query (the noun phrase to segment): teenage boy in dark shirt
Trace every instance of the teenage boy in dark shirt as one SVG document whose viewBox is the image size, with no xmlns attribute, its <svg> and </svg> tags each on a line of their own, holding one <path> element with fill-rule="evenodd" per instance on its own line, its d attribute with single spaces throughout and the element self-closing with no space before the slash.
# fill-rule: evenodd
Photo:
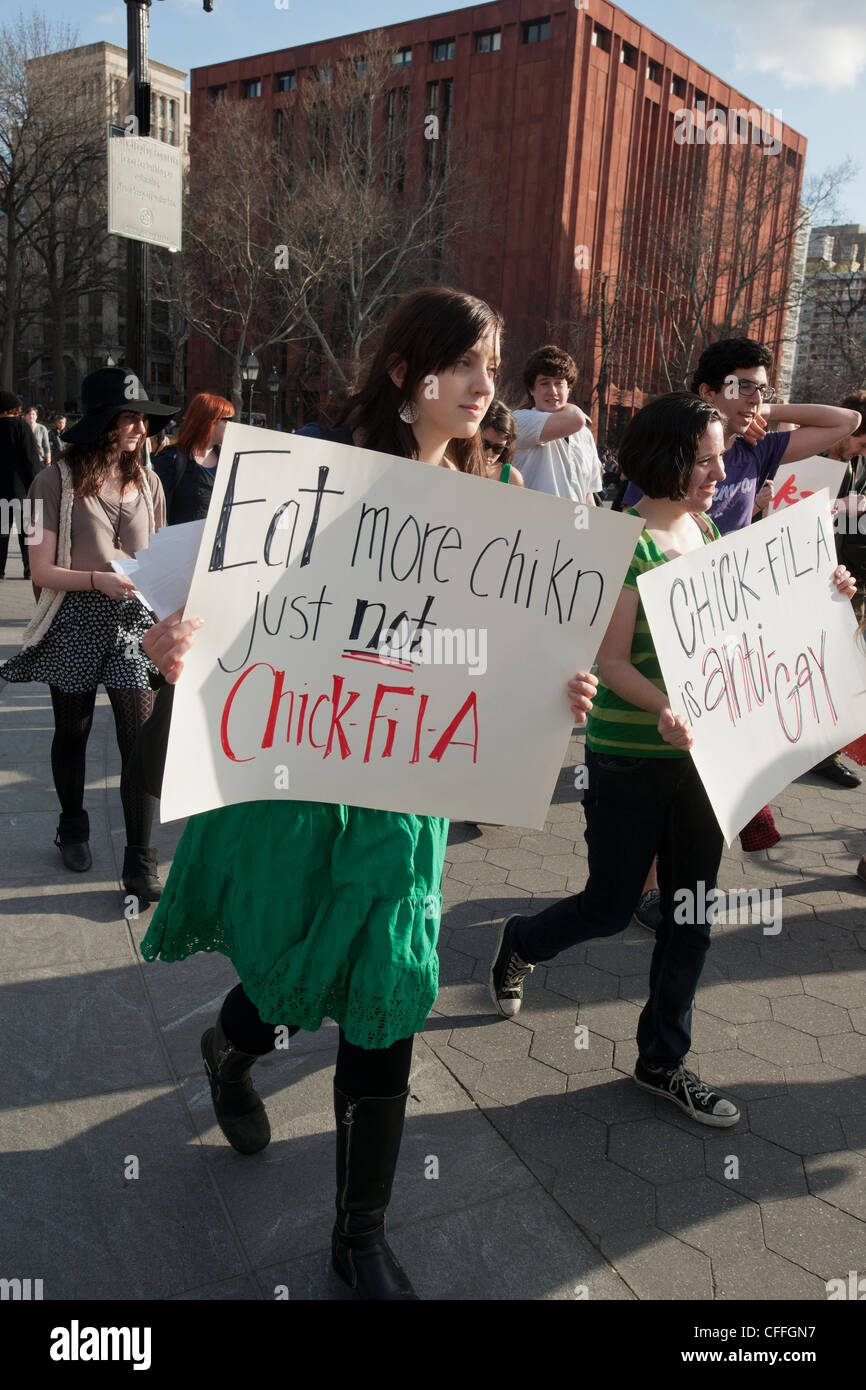
<svg viewBox="0 0 866 1390">
<path fill-rule="evenodd" d="M 718 485 L 709 514 L 723 535 L 749 525 L 756 507 L 764 508 L 773 495 L 772 481 L 781 462 L 793 462 L 822 453 L 859 428 L 861 421 L 858 411 L 816 404 L 772 404 L 775 393 L 768 380 L 773 358 L 767 345 L 745 338 L 716 341 L 703 352 L 691 380 L 691 390 L 716 407 L 725 416 L 725 481 Z M 771 420 L 793 423 L 799 427 L 794 432 L 767 432 L 765 423 Z M 633 506 L 642 493 L 631 484 L 624 498 L 624 507 Z"/>
</svg>

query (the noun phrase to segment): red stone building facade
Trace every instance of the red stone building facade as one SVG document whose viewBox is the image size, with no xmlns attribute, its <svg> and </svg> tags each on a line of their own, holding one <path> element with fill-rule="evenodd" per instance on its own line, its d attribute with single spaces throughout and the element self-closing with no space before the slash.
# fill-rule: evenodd
<svg viewBox="0 0 866 1390">
<path fill-rule="evenodd" d="M 462 259 L 458 284 L 502 309 L 507 323 L 506 368 L 514 381 L 524 355 L 569 319 L 576 303 L 590 304 L 587 286 L 604 274 L 614 280 L 627 274 L 623 210 L 639 210 L 641 221 L 629 223 L 628 237 L 651 241 L 670 208 L 682 218 L 699 188 L 706 206 L 708 181 L 721 209 L 747 164 L 753 180 L 781 161 L 789 172 L 785 197 L 768 200 L 760 237 L 780 237 L 796 222 L 806 140 L 777 120 L 775 160 L 766 156 L 756 122 L 743 150 L 733 139 L 710 152 L 699 132 L 694 145 L 677 144 L 682 109 L 715 110 L 716 133 L 735 109 L 760 108 L 615 6 L 594 0 L 590 11 L 583 0 L 502 0 L 387 27 L 384 31 L 395 52 L 392 86 L 407 91 L 394 97 L 408 114 L 407 140 L 423 148 L 425 114 L 434 111 L 460 133 L 473 158 L 494 170 L 498 231 Z M 209 100 L 261 100 L 275 109 L 292 100 L 291 93 L 304 69 L 331 64 L 346 52 L 363 53 L 365 34 L 361 33 L 192 70 L 192 130 L 206 116 Z M 665 384 L 659 379 L 658 326 L 644 296 L 632 289 L 621 359 L 631 365 L 613 370 L 610 398 L 626 412 Z M 790 255 L 782 255 L 751 276 L 749 332 L 779 349 L 784 334 L 784 290 L 790 279 Z M 221 389 L 212 372 L 221 371 L 200 342 L 190 342 L 189 389 Z M 707 323 L 725 322 L 724 283 L 707 309 Z M 598 375 L 598 344 L 584 341 L 585 376 Z M 282 414 L 292 426 L 293 401 L 281 400 Z M 759 238 L 745 259 L 761 264 Z M 662 274 L 644 258 L 646 280 Z M 711 260 L 725 253 L 719 245 L 707 249 Z M 577 399 L 588 401 L 591 391 L 578 389 Z"/>
</svg>

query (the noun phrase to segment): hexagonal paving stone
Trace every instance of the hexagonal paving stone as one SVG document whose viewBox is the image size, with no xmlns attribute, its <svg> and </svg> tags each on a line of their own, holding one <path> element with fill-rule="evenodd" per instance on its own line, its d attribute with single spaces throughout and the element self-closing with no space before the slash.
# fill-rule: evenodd
<svg viewBox="0 0 866 1390">
<path fill-rule="evenodd" d="M 791 1260 L 825 1280 L 847 1276 L 849 1269 L 862 1269 L 866 1260 L 866 1233 L 862 1222 L 816 1197 L 808 1196 L 781 1202 L 766 1203 L 762 1210 L 766 1244 L 768 1248 Z"/>
<path fill-rule="evenodd" d="M 825 1061 L 841 1070 L 858 1075 L 866 1071 L 866 1035 L 851 1033 L 846 1035 L 842 1034 L 831 1037 L 822 1037 L 818 1039 L 821 1054 Z"/>
<path fill-rule="evenodd" d="M 624 939 L 621 934 L 606 941 L 590 941 L 587 945 L 587 964 L 616 975 L 636 974 L 642 968 L 648 972 L 654 943 L 654 934 L 644 931 L 640 938 Z"/>
<path fill-rule="evenodd" d="M 866 1007 L 847 1011 L 852 1025 L 855 1030 L 860 1033 L 866 1033 Z"/>
<path fill-rule="evenodd" d="M 820 1153 L 843 1147 L 844 1141 L 840 1123 L 836 1117 L 818 1109 L 805 1093 L 757 1100 L 749 1105 L 749 1125 L 755 1134 L 801 1155 Z"/>
<path fill-rule="evenodd" d="M 741 1026 L 738 1031 L 739 1046 L 743 1050 L 784 1067 L 788 1064 L 816 1062 L 821 1059 L 816 1039 L 798 1030 L 777 1022 L 762 1022 Z"/>
<path fill-rule="evenodd" d="M 775 1065 L 737 1049 L 712 1052 L 701 1058 L 700 1077 L 707 1084 L 725 1094 L 729 1092 L 738 1100 L 750 1100 L 787 1092 L 784 1070 Z"/>
<path fill-rule="evenodd" d="M 525 992 L 524 1003 L 519 1013 L 509 1020 L 513 1026 L 518 1026 L 532 1033 L 561 1031 L 565 1034 L 573 1034 L 577 1011 L 573 1001 L 536 984 L 536 978 L 544 978 L 540 967 L 536 967 L 536 971 L 529 979 Z"/>
<path fill-rule="evenodd" d="M 750 1251 L 743 1255 L 724 1256 L 713 1258 L 713 1271 L 717 1300 L 735 1300 L 760 1302 L 778 1300 L 813 1300 L 826 1298 L 826 1289 L 823 1281 L 773 1252 L 765 1250 L 761 1252 Z"/>
<path fill-rule="evenodd" d="M 486 862 L 500 866 L 509 871 L 515 869 L 531 869 L 540 868 L 543 856 L 516 848 L 501 849 L 496 848 L 486 852 Z"/>
<path fill-rule="evenodd" d="M 531 1100 L 540 1095 L 562 1094 L 565 1090 L 566 1079 L 564 1074 L 539 1061 L 528 1059 L 486 1063 L 479 1085 L 483 1093 L 507 1105 L 514 1105 Z"/>
<path fill-rule="evenodd" d="M 721 1255 L 734 1256 L 745 1250 L 764 1250 L 764 1244 L 759 1205 L 732 1191 L 727 1191 L 718 1184 L 704 1177 L 673 1184 L 667 1183 L 660 1186 L 657 1192 L 657 1225 L 714 1258 Z"/>
<path fill-rule="evenodd" d="M 772 1013 L 775 1020 L 816 1036 L 820 1036 L 851 1031 L 851 1023 L 846 1010 L 822 1000 L 805 994 L 775 999 L 772 1003 Z"/>
<path fill-rule="evenodd" d="M 769 1003 L 758 995 L 728 983 L 715 983 L 705 986 L 702 982 L 699 986 L 700 1009 L 733 1024 L 748 1023 L 772 1018 Z"/>
<path fill-rule="evenodd" d="M 645 1226 L 652 1222 L 654 1209 L 654 1190 L 652 1185 L 603 1158 L 583 1162 L 571 1171 L 558 1174 L 552 1193 L 580 1228 L 599 1234 Z"/>
<path fill-rule="evenodd" d="M 708 1136 L 705 1145 L 707 1176 L 730 1190 L 741 1192 L 756 1201 L 761 1202 L 802 1195 L 808 1192 L 802 1159 L 775 1144 L 738 1128 Z M 729 1161 L 731 1157 L 737 1158 L 738 1175 L 735 1179 L 726 1175 L 734 1169 Z M 725 1142 L 720 1147 L 717 1140 L 720 1136 Z"/>
<path fill-rule="evenodd" d="M 522 836 L 520 842 L 520 848 L 540 855 L 565 854 L 570 853 L 574 842 L 570 839 L 552 834 L 541 834 L 536 832 Z"/>
<path fill-rule="evenodd" d="M 710 1261 L 706 1256 L 675 1237 L 665 1237 L 656 1226 L 632 1231 L 628 1235 L 618 1231 L 604 1237 L 601 1242 L 602 1251 L 639 1298 L 670 1300 L 709 1300 L 714 1297 Z"/>
<path fill-rule="evenodd" d="M 844 1151 L 807 1158 L 805 1162 L 806 1174 L 811 1193 L 826 1202 L 866 1222 L 866 1155 Z"/>
<path fill-rule="evenodd" d="M 761 959 L 758 963 L 738 964 L 731 973 L 737 984 L 745 991 L 755 992 L 767 998 L 772 998 L 804 993 L 803 987 L 799 977 L 788 972 L 773 967 Z"/>
<path fill-rule="evenodd" d="M 832 972 L 820 973 L 804 973 L 803 984 L 806 994 L 810 995 L 845 1008 L 855 1008 L 861 1005 L 866 997 L 866 970 L 861 969 L 851 971 L 841 975 Z"/>
<path fill-rule="evenodd" d="M 445 860 L 449 863 L 460 863 L 483 860 L 485 853 L 484 849 L 478 842 L 468 841 L 455 843 L 449 842 L 446 849 Z"/>
<path fill-rule="evenodd" d="M 736 1047 L 737 1033 L 735 1026 L 695 1008 L 693 1012 L 692 1025 L 692 1052 L 696 1055 L 702 1055 L 718 1051 L 728 1050 Z"/>
<path fill-rule="evenodd" d="M 497 884 L 506 882 L 508 871 L 502 867 L 484 860 L 455 864 L 448 870 L 448 881 L 469 885 L 484 884 Z"/>
<path fill-rule="evenodd" d="M 614 1001 L 617 997 L 617 981 L 615 975 L 586 965 L 549 965 L 547 977 L 547 988 L 568 998 L 583 1006 L 592 1003 L 601 1003 Z"/>
<path fill-rule="evenodd" d="M 586 1026 L 592 1034 L 596 1034 L 614 1041 L 634 1038 L 640 1015 L 640 1009 L 628 1001 L 620 1001 L 605 1003 L 592 1003 L 580 1001 L 577 1022 Z"/>
<path fill-rule="evenodd" d="M 631 1079 L 612 1069 L 594 1072 L 575 1073 L 569 1074 L 567 1098 L 569 1104 L 604 1123 L 652 1118 L 655 1112 L 655 1101 L 653 1097 L 636 1086 Z"/>
<path fill-rule="evenodd" d="M 515 869 L 508 872 L 507 880 L 508 884 L 525 890 L 533 894 L 558 894 L 565 895 L 566 885 L 566 876 L 562 874 L 551 874 L 542 869 Z"/>
<path fill-rule="evenodd" d="M 629 1123 L 618 1123 L 611 1126 L 608 1153 L 609 1158 L 628 1170 L 654 1183 L 701 1176 L 705 1169 L 705 1155 L 701 1138 L 683 1133 L 655 1119 L 648 1119 Z"/>
<path fill-rule="evenodd" d="M 470 1027 L 456 1028 L 451 1032 L 449 1046 L 484 1062 L 524 1058 L 528 1055 L 531 1036 L 526 1030 L 514 1027 L 506 1020 L 494 1019 L 488 1023 Z"/>
<path fill-rule="evenodd" d="M 521 1157 L 527 1154 L 539 1159 L 554 1169 L 556 1173 L 569 1174 L 589 1159 L 603 1157 L 607 1138 L 607 1129 L 605 1125 L 571 1107 L 563 1105 L 562 1098 L 558 1097 L 541 1098 L 532 1103 L 520 1107 L 508 1141 Z"/>
<path fill-rule="evenodd" d="M 563 1073 L 583 1072 L 609 1068 L 613 1054 L 613 1042 L 597 1034 L 576 1035 L 573 1026 L 570 1031 L 559 1029 L 555 1031 L 535 1033 L 530 1052 L 530 1056 Z M 586 1037 L 587 1047 L 575 1047 L 575 1037 Z"/>
</svg>

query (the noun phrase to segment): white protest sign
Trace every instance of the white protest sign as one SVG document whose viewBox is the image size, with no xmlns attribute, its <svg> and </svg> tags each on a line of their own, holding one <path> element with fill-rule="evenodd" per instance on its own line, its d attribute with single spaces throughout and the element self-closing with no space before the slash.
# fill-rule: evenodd
<svg viewBox="0 0 866 1390">
<path fill-rule="evenodd" d="M 857 625 L 850 601 L 839 594 L 831 579 L 837 564 L 828 493 L 824 489 L 803 502 L 639 576 L 638 585 L 673 711 L 688 716 L 695 734 L 692 755 L 728 844 L 760 808 L 798 776 L 866 730 L 866 657 L 856 638 Z"/>
<path fill-rule="evenodd" d="M 573 725 L 565 683 L 579 669 L 589 669 L 609 619 L 640 530 L 640 520 L 351 446 L 228 424 L 186 612 L 206 619 L 188 655 L 176 690 L 162 796 L 163 821 L 250 799 L 300 799 L 542 827 Z"/>
<path fill-rule="evenodd" d="M 769 516 L 782 509 L 806 498 L 823 488 L 828 488 L 830 497 L 835 499 L 848 467 L 845 462 L 827 459 L 819 456 L 811 456 L 801 461 L 780 464 L 773 480 L 775 490 L 773 498 L 763 516 Z"/>
</svg>

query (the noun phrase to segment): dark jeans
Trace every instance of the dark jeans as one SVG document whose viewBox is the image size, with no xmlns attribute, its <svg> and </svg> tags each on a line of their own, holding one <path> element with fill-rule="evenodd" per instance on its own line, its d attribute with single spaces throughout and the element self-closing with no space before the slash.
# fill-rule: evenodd
<svg viewBox="0 0 866 1390">
<path fill-rule="evenodd" d="M 704 920 L 683 924 L 674 921 L 675 891 L 690 890 L 696 910 L 688 915 L 703 918 L 700 882 L 706 895 L 715 887 L 724 838 L 691 758 L 612 758 L 586 750 L 589 784 L 584 800 L 590 877 L 583 892 L 530 917 L 515 919 L 513 946 L 528 964 L 548 961 L 567 948 L 591 939 L 615 935 L 628 926 L 653 860 L 657 854 L 662 921 L 658 927 L 650 971 L 650 993 L 638 1024 L 637 1039 L 641 1060 L 650 1064 L 675 1065 L 685 1057 L 691 1045 L 691 1015 L 693 1000 L 709 944 L 709 927 Z"/>
</svg>

